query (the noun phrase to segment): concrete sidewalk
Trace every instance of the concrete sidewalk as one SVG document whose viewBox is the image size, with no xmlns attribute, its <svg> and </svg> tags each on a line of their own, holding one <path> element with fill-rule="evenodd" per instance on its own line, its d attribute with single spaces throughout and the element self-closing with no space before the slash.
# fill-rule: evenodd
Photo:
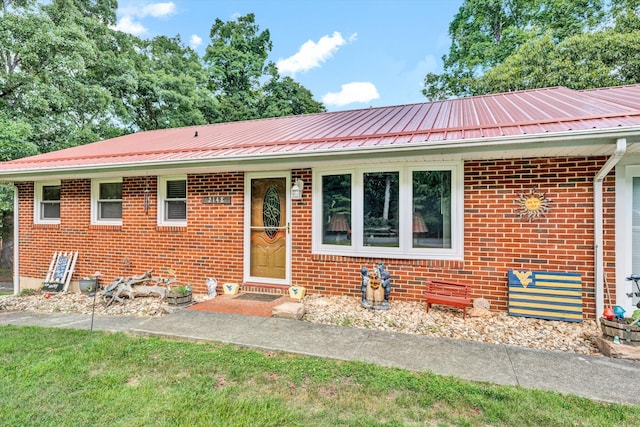
<svg viewBox="0 0 640 427">
<path fill-rule="evenodd" d="M 466 380 L 487 382 L 504 385 L 516 385 L 528 388 L 550 390 L 608 402 L 640 404 L 640 393 L 633 393 L 636 384 L 640 384 L 640 362 L 602 357 L 536 350 L 512 346 L 477 343 L 470 341 L 442 339 L 424 336 L 318 324 L 301 321 L 196 311 L 180 309 L 174 313 L 160 317 L 113 316 L 94 317 L 93 330 L 122 331 L 136 334 L 193 340 L 225 342 L 253 348 L 294 353 L 343 360 L 358 360 L 389 367 L 398 367 L 416 371 L 430 371 L 437 374 L 452 376 Z M 91 329 L 91 316 L 76 314 L 44 314 L 28 312 L 0 311 L 0 325 L 31 325 L 62 328 Z"/>
</svg>

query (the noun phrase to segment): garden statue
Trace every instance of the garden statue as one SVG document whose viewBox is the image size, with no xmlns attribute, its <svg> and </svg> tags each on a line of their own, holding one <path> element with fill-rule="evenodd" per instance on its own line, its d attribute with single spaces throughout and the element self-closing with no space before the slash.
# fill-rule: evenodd
<svg viewBox="0 0 640 427">
<path fill-rule="evenodd" d="M 383 262 L 377 262 L 371 272 L 365 267 L 361 267 L 362 282 L 361 286 L 362 298 L 361 307 L 382 310 L 389 310 L 390 276 L 389 272 L 385 270 Z"/>
</svg>

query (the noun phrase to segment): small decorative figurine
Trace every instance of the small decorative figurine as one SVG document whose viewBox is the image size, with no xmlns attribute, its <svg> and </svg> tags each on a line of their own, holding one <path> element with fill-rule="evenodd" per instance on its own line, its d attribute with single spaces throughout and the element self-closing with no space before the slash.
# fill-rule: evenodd
<svg viewBox="0 0 640 427">
<path fill-rule="evenodd" d="M 377 262 L 371 272 L 365 267 L 361 267 L 362 282 L 361 286 L 362 298 L 361 307 L 380 310 L 389 310 L 390 280 L 390 276 L 389 272 L 385 270 L 383 262 Z"/>
</svg>

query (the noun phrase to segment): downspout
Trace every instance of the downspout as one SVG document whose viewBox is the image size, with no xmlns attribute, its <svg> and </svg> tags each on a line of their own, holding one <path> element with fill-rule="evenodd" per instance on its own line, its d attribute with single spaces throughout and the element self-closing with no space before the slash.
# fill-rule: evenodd
<svg viewBox="0 0 640 427">
<path fill-rule="evenodd" d="M 14 208 L 13 231 L 14 236 L 13 240 L 13 281 L 14 295 L 19 295 L 19 223 L 19 205 L 18 188 L 12 184 L 0 184 L 1 187 L 12 189 L 14 197 Z"/>
<path fill-rule="evenodd" d="M 627 147 L 627 143 L 625 138 L 619 138 L 616 142 L 616 149 L 613 155 L 607 161 L 600 170 L 594 177 L 594 257 L 595 291 L 596 312 L 595 316 L 596 320 L 604 310 L 604 266 L 603 243 L 603 182 L 607 175 L 625 154 Z"/>
</svg>

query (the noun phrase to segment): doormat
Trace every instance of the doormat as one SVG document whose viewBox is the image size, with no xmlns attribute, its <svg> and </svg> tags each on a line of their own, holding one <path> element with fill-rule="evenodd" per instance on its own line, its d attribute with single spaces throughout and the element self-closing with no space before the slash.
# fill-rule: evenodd
<svg viewBox="0 0 640 427">
<path fill-rule="evenodd" d="M 250 293 L 244 293 L 232 299 L 237 300 L 245 300 L 265 302 L 270 302 L 285 296 L 280 294 L 272 294 Z"/>
</svg>

